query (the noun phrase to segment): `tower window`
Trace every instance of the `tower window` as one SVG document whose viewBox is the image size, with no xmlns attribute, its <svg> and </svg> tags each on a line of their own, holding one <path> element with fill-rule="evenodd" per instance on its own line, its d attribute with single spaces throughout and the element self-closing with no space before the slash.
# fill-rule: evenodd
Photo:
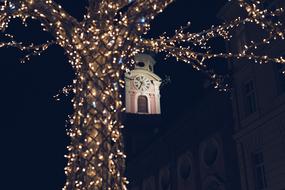
<svg viewBox="0 0 285 190">
<path fill-rule="evenodd" d="M 145 66 L 144 62 L 139 62 L 136 64 L 140 67 L 144 67 Z"/>
<path fill-rule="evenodd" d="M 147 97 L 142 95 L 141 94 L 138 98 L 138 112 L 141 113 L 148 113 L 148 104 Z"/>
<path fill-rule="evenodd" d="M 256 189 L 258 190 L 262 190 L 266 189 L 267 185 L 265 169 L 263 154 L 263 152 L 257 152 L 253 154 L 253 162 L 255 178 Z"/>
</svg>

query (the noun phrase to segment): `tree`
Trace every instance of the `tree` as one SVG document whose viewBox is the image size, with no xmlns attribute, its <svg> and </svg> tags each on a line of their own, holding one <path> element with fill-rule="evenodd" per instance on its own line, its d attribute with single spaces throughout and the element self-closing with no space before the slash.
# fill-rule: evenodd
<svg viewBox="0 0 285 190">
<path fill-rule="evenodd" d="M 89 0 L 89 5 L 87 13 L 82 21 L 78 21 L 52 0 L 2 0 L 0 11 L 0 28 L 4 34 L 11 19 L 18 17 L 25 23 L 28 18 L 39 20 L 43 26 L 43 30 L 50 32 L 55 39 L 44 44 L 36 45 L 31 44 L 26 46 L 22 43 L 15 41 L 14 36 L 6 33 L 2 43 L 0 41 L 0 47 L 12 46 L 28 53 L 23 61 L 29 60 L 30 56 L 39 54 L 53 44 L 61 46 L 67 53 L 69 60 L 73 67 L 76 75 L 72 89 L 75 95 L 73 99 L 74 114 L 70 118 L 71 127 L 67 134 L 71 137 L 71 144 L 68 148 L 68 164 L 65 170 L 67 180 L 64 189 L 73 190 L 126 189 L 127 180 L 124 176 L 124 158 L 121 129 L 122 127 L 119 115 L 124 110 L 119 89 L 125 85 L 121 75 L 134 63 L 134 55 L 146 51 L 161 52 L 190 64 L 196 69 L 206 73 L 212 80 L 216 88 L 227 89 L 220 77 L 208 68 L 204 61 L 216 58 L 245 58 L 254 60 L 261 63 L 266 63 L 272 61 L 279 63 L 285 63 L 285 59 L 278 57 L 272 58 L 266 55 L 256 55 L 253 50 L 261 45 L 277 39 L 284 39 L 284 31 L 282 23 L 279 19 L 283 12 L 282 8 L 271 10 L 262 9 L 262 3 L 258 1 L 252 1 L 238 0 L 239 5 L 245 9 L 244 17 L 239 17 L 231 21 L 198 33 L 190 33 L 186 31 L 190 24 L 177 30 L 172 37 L 161 36 L 157 39 L 145 39 L 141 36 L 147 33 L 150 28 L 150 21 L 167 7 L 174 0 L 105 0 L 101 1 Z M 262 28 L 267 33 L 267 37 L 258 42 L 253 42 L 244 48 L 242 52 L 235 54 L 227 52 L 214 54 L 208 42 L 214 38 L 221 38 L 229 41 L 233 29 L 248 23 L 254 23 Z"/>
</svg>

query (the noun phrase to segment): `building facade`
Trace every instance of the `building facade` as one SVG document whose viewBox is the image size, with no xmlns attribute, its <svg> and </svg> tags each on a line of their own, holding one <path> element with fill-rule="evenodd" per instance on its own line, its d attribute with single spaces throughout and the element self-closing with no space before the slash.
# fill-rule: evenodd
<svg viewBox="0 0 285 190">
<path fill-rule="evenodd" d="M 232 138 L 232 129 L 231 104 L 228 96 L 217 92 L 213 90 L 204 98 L 198 106 L 193 109 L 195 111 L 187 113 L 179 119 L 170 123 L 162 125 L 171 125 L 166 133 L 158 134 L 142 149 L 136 152 L 136 155 L 127 161 L 127 175 L 130 181 L 129 189 L 134 190 L 186 190 L 190 189 L 201 190 L 224 190 L 228 189 L 235 190 L 240 190 L 238 168 L 236 160 L 236 151 L 234 142 Z"/>
<path fill-rule="evenodd" d="M 128 163 L 127 172 L 131 181 L 130 190 L 184 190 L 188 189 L 203 190 L 285 190 L 285 71 L 285 66 L 272 63 L 263 65 L 245 60 L 230 60 L 228 64 L 232 77 L 232 85 L 233 89 L 231 98 L 214 92 L 209 93 L 191 113 L 187 113 L 181 119 L 169 124 L 171 126 L 167 132 L 157 136 L 147 146 L 136 153 Z M 263 38 L 265 34 L 255 26 L 249 24 L 240 27 L 234 31 L 232 40 L 227 45 L 228 52 L 239 53 L 243 50 L 244 46 L 257 39 Z M 220 18 L 226 21 L 244 14 L 235 1 L 229 1 L 222 9 L 219 14 Z M 275 56 L 285 55 L 285 42 L 275 41 L 269 45 L 255 51 L 257 53 Z M 285 0 L 262 1 L 261 6 L 270 9 L 285 7 Z"/>
<path fill-rule="evenodd" d="M 234 136 L 237 147 L 241 181 L 241 190 L 285 190 L 285 93 L 285 85 L 284 66 L 272 63 L 264 65 L 240 60 L 241 61 L 230 61 L 229 65 L 232 72 L 233 86 L 233 115 L 235 132 Z M 249 44 L 251 40 L 262 38 L 265 34 L 253 25 L 246 25 L 241 27 L 233 34 L 234 38 L 228 45 L 229 51 L 239 53 L 245 45 Z M 278 56 L 285 54 L 285 47 L 284 42 L 276 41 L 267 46 L 259 49 L 257 53 Z M 225 20 L 231 19 L 232 17 L 244 14 L 237 7 L 236 2 L 230 2 L 220 11 L 220 16 Z M 276 0 L 274 1 L 263 1 L 261 6 L 271 9 L 277 7 L 285 7 L 285 1 Z"/>
</svg>

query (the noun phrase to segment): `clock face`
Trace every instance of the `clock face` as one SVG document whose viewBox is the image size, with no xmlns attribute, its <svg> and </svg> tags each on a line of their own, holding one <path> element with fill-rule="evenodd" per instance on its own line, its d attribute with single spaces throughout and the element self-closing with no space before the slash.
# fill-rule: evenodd
<svg viewBox="0 0 285 190">
<path fill-rule="evenodd" d="M 145 91 L 149 89 L 151 83 L 149 79 L 143 75 L 138 75 L 140 76 L 136 76 L 134 80 L 134 84 L 137 89 L 143 91 Z"/>
</svg>

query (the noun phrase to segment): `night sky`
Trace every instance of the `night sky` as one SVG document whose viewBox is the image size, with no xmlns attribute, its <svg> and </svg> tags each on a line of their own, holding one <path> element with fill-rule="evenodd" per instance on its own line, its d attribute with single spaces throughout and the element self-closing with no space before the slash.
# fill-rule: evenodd
<svg viewBox="0 0 285 190">
<path fill-rule="evenodd" d="M 0 189 L 15 190 L 23 189 L 36 190 L 46 190 L 61 189 L 65 181 L 64 169 L 66 161 L 63 156 L 66 152 L 66 146 L 69 140 L 65 133 L 67 115 L 72 113 L 72 107 L 70 101 L 71 97 L 65 97 L 60 101 L 56 101 L 53 97 L 65 86 L 71 84 L 74 77 L 73 71 L 67 60 L 63 49 L 53 46 L 40 56 L 34 57 L 27 64 L 21 64 L 18 59 L 24 54 L 12 48 L 0 48 L 1 60 L 1 123 L 1 169 Z M 154 58 L 158 61 L 154 71 L 163 78 L 166 74 L 171 77 L 171 82 L 161 90 L 162 97 L 161 101 L 163 120 L 175 120 L 183 113 L 193 108 L 198 101 L 208 91 L 203 88 L 205 77 L 192 69 L 190 65 L 178 63 L 173 60 L 164 61 L 161 54 Z M 155 37 L 166 31 L 170 36 L 175 29 L 191 20 L 192 25 L 189 31 L 200 31 L 220 22 L 216 17 L 218 10 L 225 4 L 225 0 L 177 0 L 153 21 L 152 29 L 147 37 Z M 28 29 L 21 25 L 19 21 L 15 20 L 10 24 L 9 32 L 15 34 L 20 41 L 40 43 L 53 38 L 48 34 L 41 31 L 38 21 L 30 21 Z M 83 16 L 85 8 L 84 1 L 72 0 L 58 0 L 68 12 L 79 19 Z"/>
</svg>

